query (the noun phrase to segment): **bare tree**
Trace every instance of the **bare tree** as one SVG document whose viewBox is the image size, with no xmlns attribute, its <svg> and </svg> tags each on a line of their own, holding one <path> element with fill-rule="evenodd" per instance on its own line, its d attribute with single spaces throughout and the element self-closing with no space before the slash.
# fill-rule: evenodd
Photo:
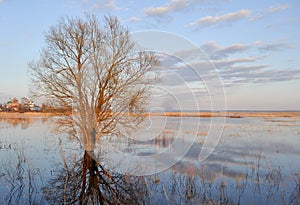
<svg viewBox="0 0 300 205">
<path fill-rule="evenodd" d="M 73 107 L 73 114 L 68 116 L 72 121 L 72 125 L 77 125 L 77 136 L 80 136 L 86 150 L 89 151 L 93 150 L 95 145 L 95 140 L 104 134 L 116 131 L 117 124 L 121 124 L 125 126 L 129 126 L 128 119 L 139 122 L 139 115 L 134 115 L 131 113 L 139 113 L 144 111 L 148 99 L 150 86 L 156 79 L 156 73 L 154 68 L 158 62 L 157 58 L 153 53 L 149 52 L 141 51 L 130 37 L 128 29 L 122 26 L 117 18 L 109 16 L 104 18 L 103 25 L 101 25 L 99 20 L 93 15 L 86 15 L 85 18 L 63 18 L 57 25 L 50 28 L 46 35 L 46 46 L 42 51 L 38 60 L 29 63 L 29 67 L 32 73 L 32 84 L 31 89 L 34 96 L 37 97 L 43 96 L 61 106 L 67 108 Z"/>
</svg>

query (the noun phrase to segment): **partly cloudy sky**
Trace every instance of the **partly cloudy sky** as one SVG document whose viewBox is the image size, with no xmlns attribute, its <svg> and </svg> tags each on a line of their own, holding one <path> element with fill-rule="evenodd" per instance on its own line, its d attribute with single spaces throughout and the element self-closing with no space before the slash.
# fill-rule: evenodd
<svg viewBox="0 0 300 205">
<path fill-rule="evenodd" d="M 62 16 L 83 16 L 84 12 L 90 12 L 101 18 L 107 14 L 118 16 L 122 23 L 127 26 L 131 32 L 148 31 L 162 31 L 169 35 L 184 39 L 183 41 L 171 40 L 167 37 L 157 37 L 157 51 L 163 51 L 167 47 L 169 54 L 160 55 L 162 62 L 162 87 L 178 99 L 195 99 L 200 109 L 208 109 L 212 99 L 218 109 L 218 100 L 222 101 L 220 84 L 213 84 L 220 79 L 225 91 L 227 105 L 227 109 L 300 109 L 300 14 L 300 2 L 296 0 L 245 1 L 229 0 L 169 0 L 165 1 L 77 0 L 32 1 L 0 0 L 0 102 L 4 102 L 7 98 L 15 96 L 19 97 L 28 95 L 28 80 L 27 65 L 30 60 L 37 58 L 44 42 L 44 34 L 51 25 L 55 25 Z M 177 109 L 168 103 L 168 97 L 157 92 L 155 95 L 159 101 L 170 109 Z M 185 100 L 183 109 L 195 109 L 193 100 Z M 184 46 L 185 40 L 194 46 Z"/>
</svg>

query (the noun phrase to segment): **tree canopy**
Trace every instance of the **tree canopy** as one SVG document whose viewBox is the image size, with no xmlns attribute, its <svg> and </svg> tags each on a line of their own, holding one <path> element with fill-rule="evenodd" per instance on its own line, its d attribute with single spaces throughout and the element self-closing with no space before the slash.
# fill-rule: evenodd
<svg viewBox="0 0 300 205">
<path fill-rule="evenodd" d="M 78 126 L 76 130 L 87 150 L 92 150 L 96 138 L 104 134 L 116 131 L 117 123 L 128 127 L 128 116 L 123 113 L 139 113 L 144 111 L 149 95 L 150 85 L 154 83 L 156 79 L 156 71 L 155 67 L 158 63 L 156 55 L 150 52 L 144 51 L 139 48 L 131 38 L 128 29 L 121 25 L 117 17 L 105 16 L 102 22 L 93 15 L 86 14 L 84 18 L 76 18 L 66 17 L 61 19 L 57 25 L 51 27 L 47 32 L 45 36 L 45 46 L 42 50 L 38 59 L 29 63 L 29 67 L 32 74 L 31 82 L 31 91 L 34 96 L 50 100 L 63 107 L 72 107 L 73 113 L 69 117 L 73 125 Z M 138 115 L 131 115 L 130 120 L 138 120 Z"/>
</svg>

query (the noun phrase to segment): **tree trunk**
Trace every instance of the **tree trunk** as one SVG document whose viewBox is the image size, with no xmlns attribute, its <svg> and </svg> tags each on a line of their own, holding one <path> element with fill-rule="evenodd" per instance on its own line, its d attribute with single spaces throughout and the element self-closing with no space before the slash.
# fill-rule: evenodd
<svg viewBox="0 0 300 205">
<path fill-rule="evenodd" d="M 95 148 L 96 136 L 96 129 L 94 128 L 93 127 L 90 131 L 89 129 L 88 136 L 85 136 L 86 140 L 85 141 L 84 147 L 85 145 L 85 151 L 89 152 L 93 152 Z"/>
</svg>

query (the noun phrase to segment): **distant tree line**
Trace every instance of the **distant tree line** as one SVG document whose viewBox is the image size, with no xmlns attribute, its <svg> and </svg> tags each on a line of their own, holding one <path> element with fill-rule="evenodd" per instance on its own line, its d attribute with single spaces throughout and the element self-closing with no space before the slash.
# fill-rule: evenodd
<svg viewBox="0 0 300 205">
<path fill-rule="evenodd" d="M 1 104 L 0 102 L 0 112 L 17 112 L 21 113 L 28 112 L 36 112 L 55 113 L 70 113 L 72 109 L 71 107 L 62 107 L 55 105 L 52 103 L 44 103 L 38 104 L 36 103 L 32 100 L 25 97 L 23 97 L 20 99 L 14 98 L 10 99 L 3 103 Z"/>
</svg>

